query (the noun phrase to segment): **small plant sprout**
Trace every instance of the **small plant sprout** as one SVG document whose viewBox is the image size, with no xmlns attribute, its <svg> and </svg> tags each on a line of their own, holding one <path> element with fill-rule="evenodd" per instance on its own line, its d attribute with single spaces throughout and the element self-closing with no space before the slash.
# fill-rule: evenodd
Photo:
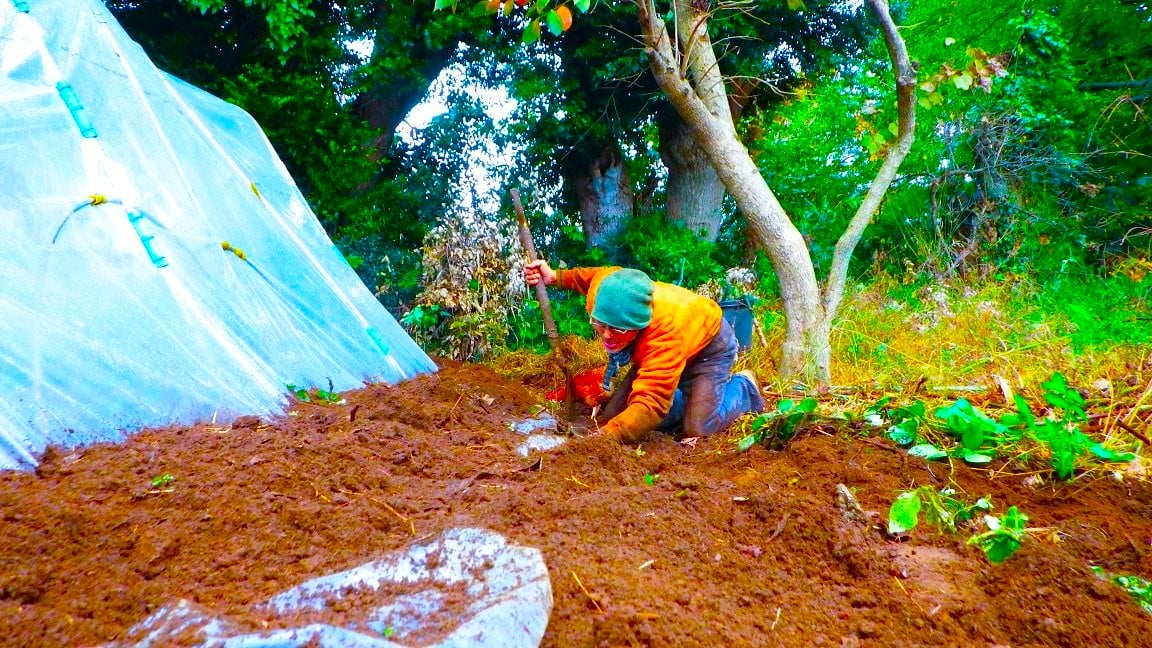
<svg viewBox="0 0 1152 648">
<path fill-rule="evenodd" d="M 1109 574 L 1098 566 L 1093 566 L 1091 570 L 1100 578 L 1110 582 L 1127 592 L 1137 604 L 1147 612 L 1152 613 L 1152 582 L 1138 576 L 1133 575 Z"/>
<path fill-rule="evenodd" d="M 775 447 L 781 447 L 794 436 L 799 426 L 807 420 L 817 407 L 817 401 L 813 398 L 807 398 L 798 403 L 788 399 L 780 400 L 776 410 L 762 414 L 753 421 L 749 434 L 739 440 L 737 444 L 737 452 L 744 452 L 758 442 Z"/>
<path fill-rule="evenodd" d="M 329 389 L 325 390 L 318 388 L 313 388 L 309 389 L 298 387 L 290 382 L 285 385 L 291 394 L 300 402 L 309 403 L 313 402 L 328 405 L 343 405 L 348 402 L 338 393 L 334 391 L 331 379 L 328 382 Z"/>
<path fill-rule="evenodd" d="M 907 532 L 916 526 L 922 511 L 925 521 L 939 529 L 955 533 L 959 531 L 959 526 L 972 520 L 979 511 L 987 512 L 992 510 L 992 504 L 988 498 L 981 498 L 971 505 L 955 497 L 955 491 L 949 487 L 938 491 L 930 486 L 923 486 L 914 490 L 901 493 L 889 508 L 888 531 L 891 536 Z"/>
<path fill-rule="evenodd" d="M 973 534 L 966 543 L 977 546 L 983 551 L 990 562 L 998 564 L 1010 557 L 1020 546 L 1029 530 L 1026 525 L 1028 517 L 1012 505 L 1001 517 L 991 515 L 992 503 L 988 498 L 982 498 L 969 505 L 954 496 L 956 492 L 948 487 L 939 491 L 929 486 L 924 486 L 914 490 L 901 493 L 891 505 L 888 516 L 887 529 L 890 535 L 906 533 L 916 527 L 923 511 L 925 521 L 941 530 L 957 534 L 961 527 L 970 524 L 979 512 L 984 512 L 983 521 L 987 531 Z"/>
<path fill-rule="evenodd" d="M 170 488 L 175 481 L 175 477 L 168 473 L 167 473 L 153 477 L 151 481 L 152 488 L 157 489 L 161 489 Z"/>
<path fill-rule="evenodd" d="M 644 477 L 645 482 L 650 486 L 654 485 L 659 478 L 659 474 L 646 473 Z"/>
<path fill-rule="evenodd" d="M 990 562 L 998 565 L 1016 552 L 1022 544 L 1028 530 L 1026 526 L 1028 518 L 1013 505 L 1000 517 L 985 514 L 984 521 L 989 530 L 972 536 L 967 542 L 981 548 Z"/>
</svg>

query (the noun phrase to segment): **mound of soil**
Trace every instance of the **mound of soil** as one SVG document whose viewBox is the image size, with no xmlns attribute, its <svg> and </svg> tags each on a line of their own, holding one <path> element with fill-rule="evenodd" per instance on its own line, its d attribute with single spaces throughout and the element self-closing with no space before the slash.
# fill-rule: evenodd
<svg viewBox="0 0 1152 648">
<path fill-rule="evenodd" d="M 1132 646 L 1152 638 L 1152 619 L 1120 589 L 1093 576 L 1090 563 L 1112 572 L 1152 576 L 1152 488 L 1145 482 L 1099 478 L 1031 488 L 1022 476 L 926 462 L 878 440 L 809 433 L 778 453 L 760 448 L 734 455 L 731 437 L 702 438 L 692 448 L 661 436 L 636 449 L 594 438 L 574 439 L 557 451 L 524 459 L 513 450 L 523 439 L 508 424 L 535 414 L 535 397 L 522 386 L 475 365 L 445 365 L 439 373 L 394 386 L 374 385 L 347 394 L 345 405 L 299 404 L 278 420 L 241 419 L 229 427 L 206 425 L 147 430 L 122 443 L 47 454 L 37 472 L 0 474 L 0 644 L 82 646 L 127 640 L 126 630 L 163 605 L 184 599 L 215 613 L 244 618 L 255 604 L 308 579 L 357 566 L 452 526 L 482 526 L 544 553 L 556 598 L 544 646 L 855 646 Z M 884 537 L 880 516 L 898 492 L 922 484 L 954 487 L 968 500 L 990 495 L 998 513 L 1016 504 L 1038 529 L 1004 564 L 993 565 L 963 538 L 918 527 L 905 542 Z M 865 515 L 846 515 L 838 484 L 854 494 Z"/>
</svg>

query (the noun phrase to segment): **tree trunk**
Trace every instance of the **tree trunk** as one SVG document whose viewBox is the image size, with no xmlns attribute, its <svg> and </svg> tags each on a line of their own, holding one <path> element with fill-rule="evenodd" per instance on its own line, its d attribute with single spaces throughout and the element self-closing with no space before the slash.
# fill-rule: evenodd
<svg viewBox="0 0 1152 648">
<path fill-rule="evenodd" d="M 892 63 L 897 92 L 898 130 L 896 140 L 889 148 L 879 171 L 870 186 L 863 201 L 836 245 L 826 287 L 822 318 L 819 326 L 821 337 L 829 341 L 832 323 L 842 301 L 851 256 L 866 228 L 878 210 L 884 196 L 896 176 L 897 171 L 908 154 L 915 139 L 916 69 L 909 58 L 904 41 L 890 15 L 886 0 L 866 0 L 880 25 Z M 817 363 L 830 364 L 830 346 L 822 350 L 824 357 L 818 358 Z"/>
<path fill-rule="evenodd" d="M 670 220 L 682 223 L 702 239 L 712 243 L 717 239 L 724 216 L 722 208 L 725 189 L 705 152 L 700 148 L 687 125 L 676 115 L 665 115 L 660 120 L 660 156 L 668 172 L 666 195 L 667 216 Z"/>
<path fill-rule="evenodd" d="M 829 380 L 829 368 L 826 362 L 821 366 L 818 359 L 828 357 L 828 336 L 820 326 L 822 306 L 813 264 L 803 237 L 787 216 L 736 133 L 726 92 L 706 27 L 707 13 L 691 0 L 677 0 L 675 7 L 678 39 L 678 47 L 673 43 L 651 0 L 635 0 L 652 71 L 659 85 L 688 126 L 769 256 L 779 279 L 787 327 L 780 365 L 781 376 L 787 379 L 798 378 L 807 382 L 823 383 Z"/>
<path fill-rule="evenodd" d="M 824 384 L 830 383 L 831 323 L 842 298 L 850 257 L 914 141 L 915 67 L 909 62 L 904 43 L 890 15 L 887 0 L 865 0 L 880 23 L 896 76 L 899 122 L 898 135 L 861 206 L 837 244 L 829 284 L 823 300 L 806 243 L 777 200 L 736 134 L 724 84 L 706 28 L 710 3 L 697 0 L 676 0 L 674 4 L 677 42 L 673 43 L 651 0 L 635 0 L 651 69 L 663 92 L 691 130 L 769 256 L 779 279 L 787 326 L 780 367 L 781 378 Z"/>
<path fill-rule="evenodd" d="M 632 214 L 634 195 L 629 176 L 624 166 L 622 158 L 614 143 L 603 148 L 603 152 L 589 163 L 584 174 L 571 178 L 577 195 L 586 242 L 589 249 L 598 248 L 608 253 L 609 258 L 614 258 L 617 250 L 616 242 Z"/>
</svg>

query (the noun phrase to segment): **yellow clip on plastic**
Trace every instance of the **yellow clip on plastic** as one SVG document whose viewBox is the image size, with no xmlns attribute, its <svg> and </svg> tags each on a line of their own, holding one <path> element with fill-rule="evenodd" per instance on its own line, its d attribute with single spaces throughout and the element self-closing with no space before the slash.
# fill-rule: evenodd
<svg viewBox="0 0 1152 648">
<path fill-rule="evenodd" d="M 100 194 L 93 194 L 89 196 L 90 200 L 90 205 L 95 206 L 107 203 L 107 196 Z"/>
<path fill-rule="evenodd" d="M 247 257 L 244 251 L 231 245 L 228 241 L 223 241 L 221 244 L 222 250 L 234 253 L 239 259 L 247 261 Z"/>
</svg>

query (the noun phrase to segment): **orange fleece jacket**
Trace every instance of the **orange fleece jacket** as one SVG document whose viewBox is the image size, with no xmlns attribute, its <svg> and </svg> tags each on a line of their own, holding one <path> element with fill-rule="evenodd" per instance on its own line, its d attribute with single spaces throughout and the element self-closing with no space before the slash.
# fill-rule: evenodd
<svg viewBox="0 0 1152 648">
<path fill-rule="evenodd" d="M 652 306 L 652 318 L 649 326 L 642 330 L 633 343 L 632 362 L 637 371 L 626 408 L 602 427 L 604 433 L 628 443 L 643 439 L 662 421 L 670 409 L 674 392 L 688 360 L 708 345 L 719 331 L 723 312 L 715 301 L 675 285 L 655 282 Z M 556 286 L 587 295 L 587 311 L 592 313 L 600 284 L 605 277 L 620 267 L 556 269 Z"/>
</svg>

